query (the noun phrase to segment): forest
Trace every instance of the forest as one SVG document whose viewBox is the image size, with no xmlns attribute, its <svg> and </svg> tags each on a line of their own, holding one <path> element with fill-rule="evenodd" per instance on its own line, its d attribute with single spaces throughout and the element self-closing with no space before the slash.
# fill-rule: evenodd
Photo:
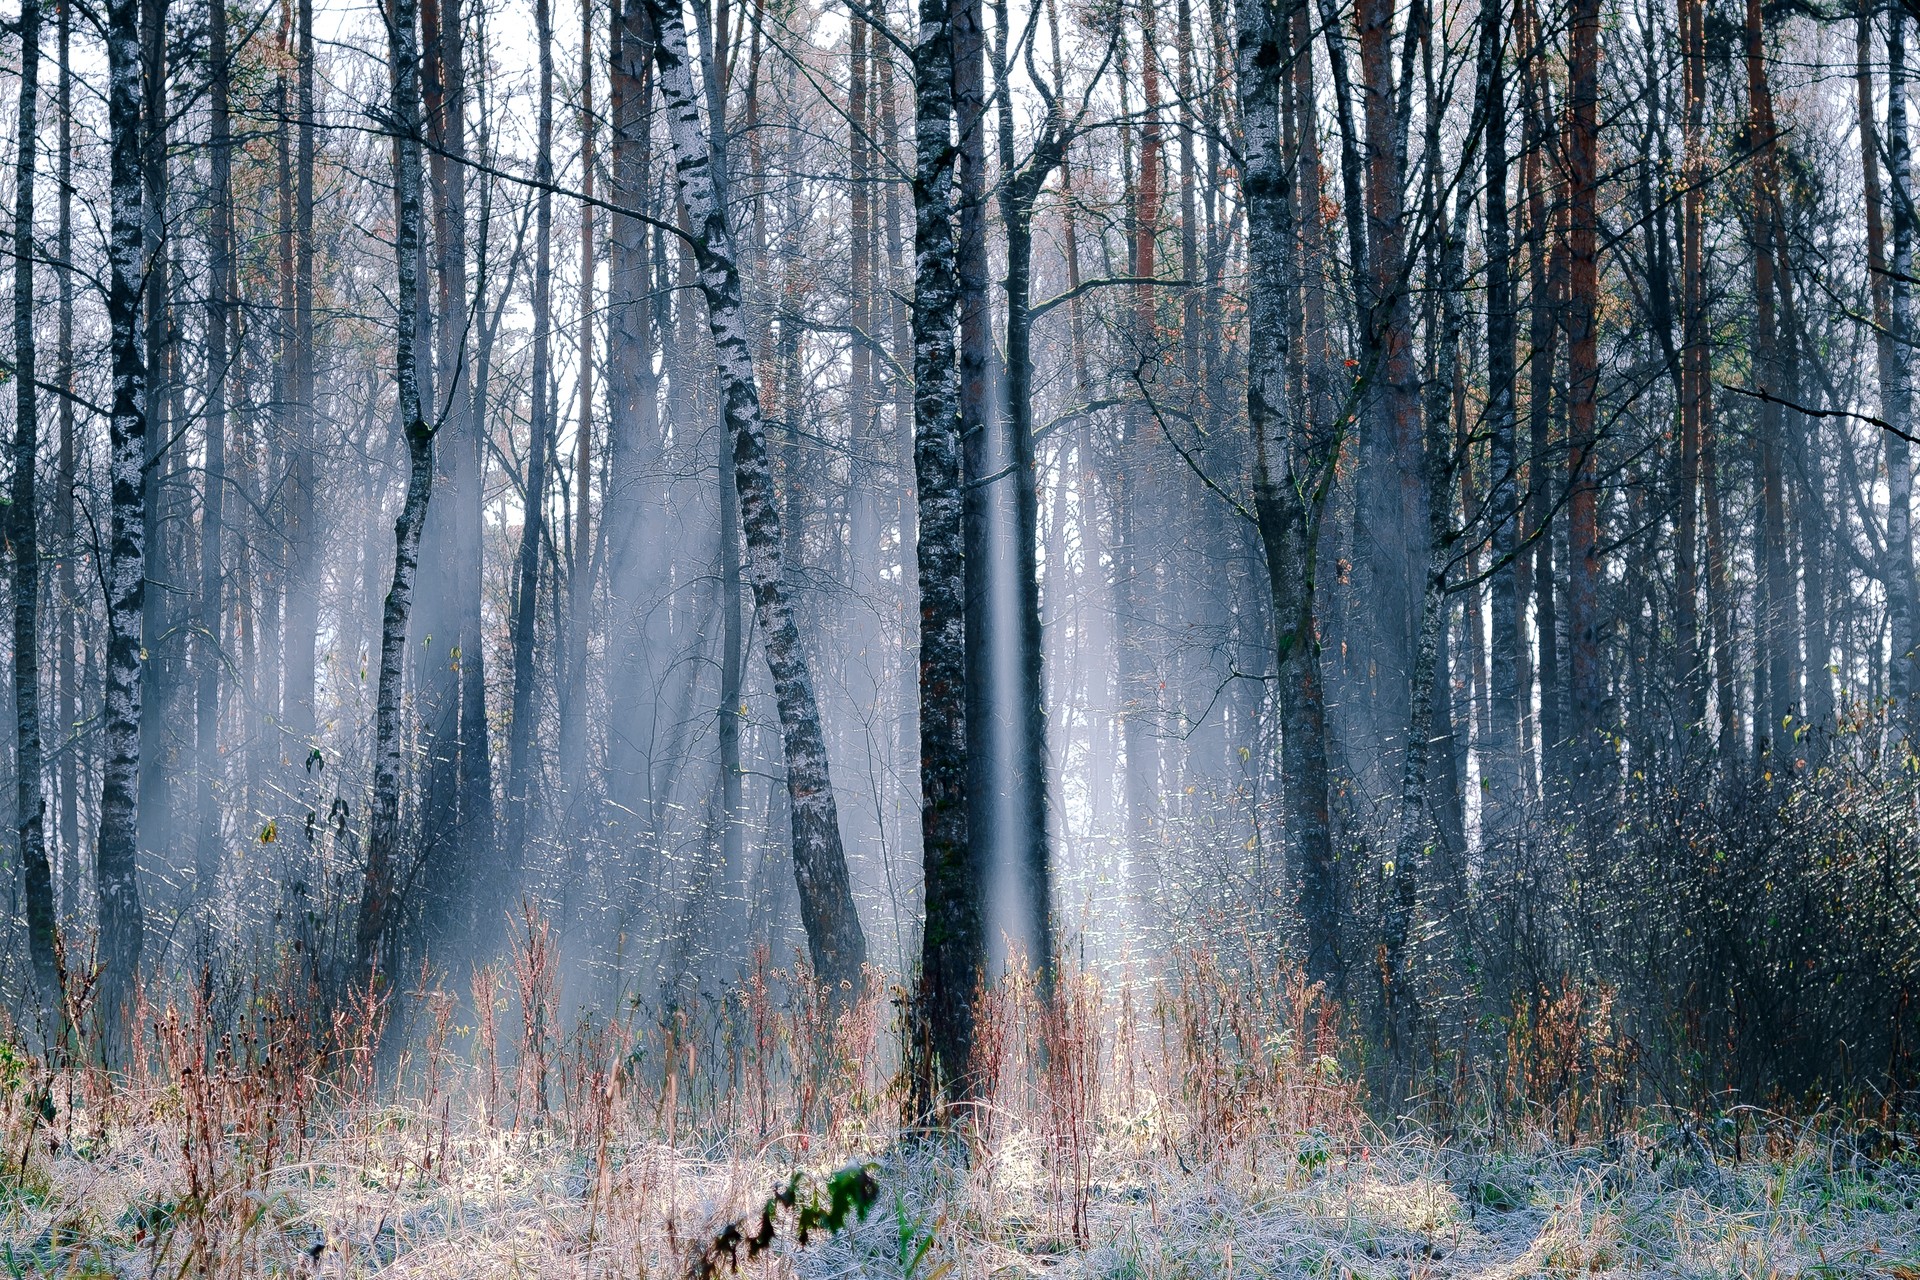
<svg viewBox="0 0 1920 1280">
<path fill-rule="evenodd" d="M 1920 568 L 1914 560 L 1917 0 L 657 0 L 19 0 L 0 28 L 0 188 L 11 321 L 0 350 L 6 632 L 0 767 L 12 796 L 0 930 L 0 1261 L 9 1276 L 1517 1277 L 1546 1274 L 1920 1278 Z"/>
</svg>

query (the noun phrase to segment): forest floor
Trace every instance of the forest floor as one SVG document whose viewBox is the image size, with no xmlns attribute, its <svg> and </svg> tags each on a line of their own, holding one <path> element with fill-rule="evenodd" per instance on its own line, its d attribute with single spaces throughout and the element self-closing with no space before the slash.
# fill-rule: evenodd
<svg viewBox="0 0 1920 1280">
<path fill-rule="evenodd" d="M 559 1122 L 514 1132 L 421 1103 L 315 1107 L 306 1130 L 261 1143 L 265 1128 L 203 1107 L 176 1081 L 101 1132 L 63 1123 L 11 1125 L 0 1197 L 0 1276 L 620 1277 L 697 1275 L 702 1250 L 732 1223 L 753 1236 L 768 1195 L 801 1168 L 817 1171 L 797 1198 L 804 1205 L 843 1162 L 865 1162 L 876 1194 L 864 1220 L 798 1244 L 791 1213 L 778 1213 L 772 1257 L 741 1264 L 742 1275 L 833 1277 L 1483 1277 L 1603 1275 L 1920 1278 L 1920 1160 L 1786 1125 L 1747 1139 L 1740 1159 L 1680 1127 L 1646 1125 L 1593 1145 L 1556 1141 L 1537 1131 L 1494 1142 L 1383 1139 L 1368 1126 L 1244 1132 L 1207 1156 L 1145 1117 L 1087 1125 L 1086 1139 L 1067 1142 L 1011 1118 L 970 1155 L 900 1142 L 854 1124 L 834 1140 L 791 1135 L 759 1145 L 670 1143 L 605 1126 L 569 1134 Z M 732 1274 L 719 1247 L 711 1274 Z"/>
<path fill-rule="evenodd" d="M 144 1010 L 130 1071 L 52 1070 L 0 1033 L 0 1280 L 210 1277 L 697 1280 L 737 1273 L 809 1280 L 977 1278 L 1475 1280 L 1584 1275 L 1920 1280 L 1920 1141 L 1831 1117 L 1798 1122 L 1744 1108 L 1702 1121 L 1660 1111 L 1624 1112 L 1626 1057 L 1599 1001 L 1579 1017 L 1515 1024 L 1504 1071 L 1421 1103 L 1447 1127 L 1381 1126 L 1339 1019 L 1295 973 L 1229 968 L 1198 952 L 1169 980 L 1107 988 L 1085 975 L 1059 980 L 1049 1001 L 1015 978 L 982 993 L 973 1058 L 990 1087 L 948 1138 L 902 1138 L 903 1081 L 882 1026 L 898 994 L 876 982 L 854 1008 L 826 1020 L 808 1002 L 782 1004 L 764 974 L 744 985 L 736 1012 L 713 1027 L 582 1018 L 567 1035 L 537 948 L 516 960 L 516 1002 L 498 972 L 483 970 L 466 1005 L 437 989 L 421 994 L 420 1037 L 375 1076 L 373 1042 L 343 1010 L 317 1050 L 310 1017 L 286 1015 L 265 986 L 237 1032 L 217 1032 L 202 1003 Z"/>
</svg>

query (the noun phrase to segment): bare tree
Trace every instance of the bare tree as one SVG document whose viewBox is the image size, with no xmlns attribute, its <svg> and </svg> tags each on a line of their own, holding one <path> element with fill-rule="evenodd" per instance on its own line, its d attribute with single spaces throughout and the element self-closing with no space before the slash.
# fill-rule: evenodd
<svg viewBox="0 0 1920 1280">
<path fill-rule="evenodd" d="M 850 888 L 812 675 L 796 624 L 783 569 L 784 545 L 779 507 L 774 498 L 737 264 L 723 194 L 718 185 L 688 58 L 685 26 L 678 8 L 664 0 L 646 0 L 655 33 L 654 55 L 676 161 L 677 178 L 715 353 L 724 424 L 733 444 L 733 462 L 746 549 L 746 568 L 774 682 L 785 751 L 795 877 L 815 976 L 841 1000 L 862 988 L 867 946 Z"/>
<path fill-rule="evenodd" d="M 425 418 L 420 388 L 417 314 L 422 231 L 422 108 L 416 0 L 392 0 L 384 11 L 391 92 L 388 126 L 393 136 L 396 276 L 395 352 L 399 422 L 408 453 L 408 479 L 404 499 L 394 525 L 395 551 L 393 570 L 382 614 L 376 707 L 371 812 L 363 884 L 355 935 L 355 981 L 372 982 L 391 967 L 397 937 L 394 931 L 397 863 L 401 852 L 401 683 L 422 528 L 432 494 L 434 430 Z"/>
<path fill-rule="evenodd" d="M 40 48 L 42 16 L 39 0 L 23 0 L 18 28 L 21 45 L 13 246 L 15 426 L 7 536 L 13 558 L 13 676 L 16 730 L 16 827 L 22 863 L 30 958 L 42 1005 L 43 1035 L 56 1037 L 63 1021 L 63 984 L 51 869 L 45 829 L 44 762 L 40 721 L 41 697 L 38 659 L 40 578 L 36 476 L 39 441 L 39 383 L 35 338 L 35 269 L 38 257 L 34 231 Z"/>
</svg>

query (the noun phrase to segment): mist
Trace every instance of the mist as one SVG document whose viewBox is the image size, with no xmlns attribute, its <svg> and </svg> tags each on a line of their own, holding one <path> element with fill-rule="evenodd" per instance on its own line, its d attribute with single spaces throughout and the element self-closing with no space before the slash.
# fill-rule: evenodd
<svg viewBox="0 0 1920 1280">
<path fill-rule="evenodd" d="M 508 1125 L 609 1151 L 628 1141 L 800 1168 L 814 1135 L 861 1170 L 915 1135 L 961 1136 L 984 1189 L 1028 1134 L 1065 1240 L 1081 1251 L 1134 1210 L 1094 1207 L 1095 1165 L 1150 1133 L 1166 1175 L 1276 1148 L 1312 1178 L 1388 1136 L 1429 1145 L 1404 1176 L 1459 1181 L 1458 1135 L 1493 1149 L 1530 1124 L 1555 1151 L 1686 1120 L 1675 1149 L 1738 1183 L 1751 1133 L 1812 1119 L 1910 1134 L 1920 1076 L 1914 431 L 1909 15 L 1724 3 L 1052 4 L 449 0 L 21 3 L 0 85 L 13 326 L 3 374 L 10 669 L 0 770 L 13 794 L 0 1037 L 44 1098 L 56 1184 L 83 1116 L 103 1133 L 216 1059 L 266 1098 L 330 1088 L 441 1112 L 441 1145 Z"/>
</svg>

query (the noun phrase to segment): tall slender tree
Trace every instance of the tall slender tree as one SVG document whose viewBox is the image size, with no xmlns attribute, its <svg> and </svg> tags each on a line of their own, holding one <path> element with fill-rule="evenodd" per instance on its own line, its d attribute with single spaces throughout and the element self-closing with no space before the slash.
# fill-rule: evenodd
<svg viewBox="0 0 1920 1280">
<path fill-rule="evenodd" d="M 915 1051 L 923 1055 L 921 1109 L 932 1110 L 936 1086 L 949 1100 L 967 1097 L 980 1086 L 973 1076 L 974 991 L 986 961 L 979 864 L 969 838 L 970 737 L 966 609 L 968 567 L 964 530 L 958 334 L 960 287 L 956 265 L 954 98 L 954 17 L 947 0 L 918 0 L 919 34 L 914 46 L 915 156 L 913 173 L 915 274 L 912 302 L 916 556 L 920 603 L 919 702 L 922 853 L 926 918 L 922 937 Z"/>
<path fill-rule="evenodd" d="M 524 865 L 535 761 L 534 663 L 546 505 L 546 467 L 554 436 L 551 357 L 551 287 L 553 96 L 552 21 L 549 0 L 535 0 L 534 11 L 538 73 L 535 171 L 536 197 L 533 293 L 530 433 L 522 504 L 523 520 L 516 574 L 512 659 L 513 699 L 510 735 L 507 834 L 508 875 L 514 875 Z"/>
<path fill-rule="evenodd" d="M 59 77 L 58 88 L 58 218 L 56 236 L 57 315 L 55 383 L 59 387 L 57 481 L 53 512 L 57 550 L 56 731 L 59 737 L 60 915 L 70 921 L 80 914 L 80 771 L 75 739 L 81 718 L 76 652 L 77 615 L 80 607 L 75 519 L 76 443 L 74 397 L 73 172 L 71 26 L 70 0 L 57 0 Z"/>
<path fill-rule="evenodd" d="M 1515 326 L 1508 191 L 1509 169 L 1502 0 L 1483 0 L 1480 15 L 1480 56 L 1487 75 L 1485 235 L 1487 282 L 1487 349 L 1490 510 L 1492 525 L 1491 634 L 1489 669 L 1489 736 L 1484 748 L 1492 833 L 1504 834 L 1524 793 L 1519 746 L 1521 695 L 1521 585 L 1516 398 Z"/>
<path fill-rule="evenodd" d="M 865 982 L 866 941 L 851 891 L 811 667 L 803 648 L 783 568 L 785 538 L 772 487 L 748 329 L 721 174 L 716 173 L 691 69 L 683 18 L 674 0 L 645 0 L 654 26 L 654 58 L 676 160 L 677 179 L 714 347 L 724 426 L 731 440 L 746 552 L 746 568 L 773 678 L 785 752 L 794 870 L 814 974 L 838 1002 L 854 996 Z"/>
<path fill-rule="evenodd" d="M 139 0 L 111 0 L 104 13 L 109 75 L 110 225 L 107 312 L 110 326 L 113 388 L 110 425 L 111 516 L 106 578 L 108 630 L 104 668 L 105 704 L 102 725 L 104 765 L 94 861 L 101 957 L 97 999 L 102 1057 L 115 1066 L 130 1057 L 136 985 L 143 947 L 143 920 L 138 868 L 143 647 L 141 627 L 146 585 L 147 350 L 140 312 L 146 264 L 143 154 L 145 101 Z"/>
<path fill-rule="evenodd" d="M 63 985 L 52 874 L 45 829 L 44 762 L 40 717 L 39 637 L 40 559 L 36 476 L 39 442 L 39 381 L 35 335 L 35 270 L 39 258 L 34 225 L 38 149 L 39 72 L 42 12 L 39 0 L 23 0 L 17 31 L 21 42 L 13 242 L 15 427 L 7 534 L 13 560 L 13 687 L 15 703 L 16 832 L 21 856 L 30 959 L 41 1002 L 44 1035 L 56 1036 L 63 1020 Z"/>
<path fill-rule="evenodd" d="M 1570 669 L 1570 705 L 1575 762 L 1583 769 L 1600 751 L 1605 684 L 1601 640 L 1599 505 L 1598 338 L 1599 311 L 1598 236 L 1599 55 L 1600 11 L 1598 0 L 1574 0 L 1570 21 L 1566 157 L 1569 196 L 1567 341 L 1569 579 L 1567 598 Z"/>
<path fill-rule="evenodd" d="M 391 976 L 395 947 L 397 873 L 402 841 L 400 794 L 402 775 L 401 693 L 407 636 L 422 530 L 432 494 L 434 429 L 425 416 L 421 392 L 418 312 L 422 238 L 424 229 L 422 145 L 423 129 L 417 0 L 390 0 L 383 12 L 387 38 L 394 167 L 396 301 L 395 354 L 399 422 L 408 453 L 408 482 L 394 526 L 395 552 L 392 574 L 382 613 L 379 671 L 377 681 L 371 810 L 363 882 L 355 933 L 355 981 L 376 984 L 383 973 Z"/>
<path fill-rule="evenodd" d="M 227 385 L 229 373 L 229 282 L 232 275 L 230 112 L 226 0 L 207 0 L 210 130 L 210 189 L 207 213 L 208 267 L 206 314 L 206 386 L 204 416 L 204 469 L 198 621 L 195 631 L 197 771 L 198 775 L 195 892 L 206 905 L 217 890 L 221 850 L 218 775 L 220 769 L 219 728 L 223 609 L 222 550 L 226 477 Z"/>
<path fill-rule="evenodd" d="M 1903 732 L 1912 714 L 1911 702 L 1915 692 L 1915 568 L 1912 541 L 1913 468 L 1910 444 L 1901 432 L 1911 433 L 1913 388 L 1910 362 L 1898 354 L 1908 349 L 1914 333 L 1912 291 L 1915 216 L 1912 204 L 1909 107 L 1906 56 L 1906 16 L 1899 6 L 1889 6 L 1887 39 L 1889 104 L 1887 130 L 1888 183 L 1892 216 L 1892 252 L 1888 270 L 1893 378 L 1882 390 L 1883 414 L 1899 431 L 1885 433 L 1888 506 L 1886 541 L 1890 562 L 1886 568 L 1888 621 L 1892 647 L 1887 687 Z"/>
</svg>

